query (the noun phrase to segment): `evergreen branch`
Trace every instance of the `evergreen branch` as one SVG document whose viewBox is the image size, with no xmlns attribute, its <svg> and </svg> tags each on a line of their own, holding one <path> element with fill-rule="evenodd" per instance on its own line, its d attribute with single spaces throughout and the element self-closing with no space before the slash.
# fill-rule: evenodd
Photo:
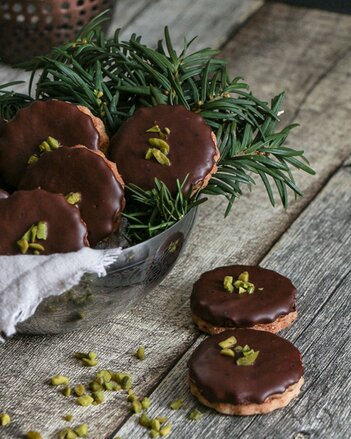
<svg viewBox="0 0 351 439">
<path fill-rule="evenodd" d="M 30 104 L 32 98 L 28 95 L 7 90 L 9 88 L 23 83 L 23 81 L 16 81 L 0 85 L 0 118 L 5 120 L 9 120 L 14 117 L 18 110 Z"/>
<path fill-rule="evenodd" d="M 92 21 L 74 41 L 56 48 L 47 56 L 42 56 L 24 65 L 33 72 L 31 84 L 37 69 L 42 69 L 37 83 L 35 96 L 39 99 L 61 99 L 87 106 L 96 115 L 102 118 L 110 135 L 114 134 L 125 120 L 129 118 L 139 107 L 163 104 L 181 104 L 202 116 L 215 133 L 221 156 L 217 172 L 202 193 L 225 196 L 228 202 L 225 216 L 229 213 L 235 200 L 242 194 L 244 187 L 250 187 L 262 180 L 271 203 L 275 204 L 275 188 L 284 206 L 288 206 L 288 192 L 292 191 L 295 195 L 302 195 L 292 175 L 292 169 L 314 174 L 302 152 L 285 146 L 286 139 L 295 125 L 290 125 L 278 131 L 279 113 L 284 97 L 283 93 L 277 96 L 269 104 L 252 95 L 248 85 L 240 77 L 230 78 L 225 60 L 217 58 L 219 51 L 207 48 L 189 54 L 192 41 L 184 43 L 183 50 L 179 53 L 174 49 L 168 29 L 165 28 L 164 41 L 159 41 L 156 50 L 145 46 L 139 36 L 132 35 L 129 41 L 121 41 L 119 29 L 112 38 L 107 38 L 99 25 L 106 15 L 102 14 Z M 188 195 L 181 198 L 179 191 L 176 199 L 172 198 L 163 183 L 157 181 L 154 191 L 145 191 L 132 185 L 127 189 L 128 199 L 126 215 L 130 222 L 130 229 L 135 239 L 145 239 L 166 228 L 180 218 L 193 202 Z M 27 104 L 28 96 L 16 101 L 18 106 Z"/>
</svg>

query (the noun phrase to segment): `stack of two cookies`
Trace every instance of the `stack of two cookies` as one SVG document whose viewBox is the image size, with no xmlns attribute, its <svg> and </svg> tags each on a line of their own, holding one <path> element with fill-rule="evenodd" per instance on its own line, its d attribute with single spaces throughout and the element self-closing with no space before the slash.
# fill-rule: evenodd
<svg viewBox="0 0 351 439">
<path fill-rule="evenodd" d="M 273 271 L 259 267 L 238 265 L 218 268 L 204 273 L 194 285 L 191 297 L 191 307 L 193 320 L 201 330 L 212 335 L 196 348 L 188 363 L 191 392 L 205 405 L 225 414 L 234 415 L 250 415 L 266 413 L 285 406 L 298 395 L 304 381 L 301 354 L 295 346 L 275 333 L 289 326 L 297 317 L 295 304 L 296 296 L 296 289 L 289 279 Z"/>
</svg>

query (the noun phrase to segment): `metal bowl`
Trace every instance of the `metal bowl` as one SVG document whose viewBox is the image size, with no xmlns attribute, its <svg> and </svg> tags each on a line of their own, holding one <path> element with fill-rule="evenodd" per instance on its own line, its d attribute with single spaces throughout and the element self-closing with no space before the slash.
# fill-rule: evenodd
<svg viewBox="0 0 351 439">
<path fill-rule="evenodd" d="M 28 334 L 54 334 L 88 328 L 95 325 L 111 321 L 120 313 L 124 312 L 145 298 L 146 294 L 158 285 L 172 269 L 185 246 L 194 222 L 197 208 L 190 211 L 187 215 L 173 226 L 155 237 L 137 245 L 124 249 L 116 262 L 108 268 L 107 276 L 101 278 L 91 275 L 84 276 L 80 284 L 60 296 L 50 297 L 42 302 L 33 316 L 18 326 L 18 332 Z"/>
</svg>

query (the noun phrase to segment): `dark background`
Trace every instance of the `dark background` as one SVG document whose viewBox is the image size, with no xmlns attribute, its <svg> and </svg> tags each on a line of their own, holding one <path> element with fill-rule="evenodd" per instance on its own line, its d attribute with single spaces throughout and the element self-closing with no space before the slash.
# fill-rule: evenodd
<svg viewBox="0 0 351 439">
<path fill-rule="evenodd" d="M 282 3 L 285 3 L 293 5 L 308 7 L 322 9 L 343 13 L 351 14 L 351 0 L 270 0 L 273 1 L 278 1 Z"/>
</svg>

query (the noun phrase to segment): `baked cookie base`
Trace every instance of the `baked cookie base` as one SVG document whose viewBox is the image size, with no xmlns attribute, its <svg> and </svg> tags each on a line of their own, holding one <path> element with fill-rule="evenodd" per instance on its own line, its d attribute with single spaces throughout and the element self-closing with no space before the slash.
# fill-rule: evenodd
<svg viewBox="0 0 351 439">
<path fill-rule="evenodd" d="M 298 382 L 288 387 L 284 393 L 271 395 L 261 404 L 254 403 L 248 404 L 240 404 L 236 405 L 227 403 L 212 403 L 209 401 L 202 395 L 197 387 L 190 378 L 190 389 L 192 394 L 204 405 L 213 409 L 222 414 L 228 415 L 251 416 L 249 415 L 264 414 L 285 407 L 298 395 L 305 379 L 302 376 Z"/>
<path fill-rule="evenodd" d="M 245 327 L 245 329 L 251 329 L 265 331 L 273 333 L 276 333 L 285 328 L 291 325 L 293 321 L 297 318 L 297 311 L 293 311 L 288 314 L 279 317 L 271 323 L 263 324 L 257 324 L 253 326 L 249 327 Z M 240 327 L 220 327 L 214 326 L 208 322 L 207 322 L 196 315 L 192 313 L 192 318 L 194 322 L 198 327 L 201 331 L 213 335 L 218 334 L 229 329 L 234 329 Z"/>
</svg>

